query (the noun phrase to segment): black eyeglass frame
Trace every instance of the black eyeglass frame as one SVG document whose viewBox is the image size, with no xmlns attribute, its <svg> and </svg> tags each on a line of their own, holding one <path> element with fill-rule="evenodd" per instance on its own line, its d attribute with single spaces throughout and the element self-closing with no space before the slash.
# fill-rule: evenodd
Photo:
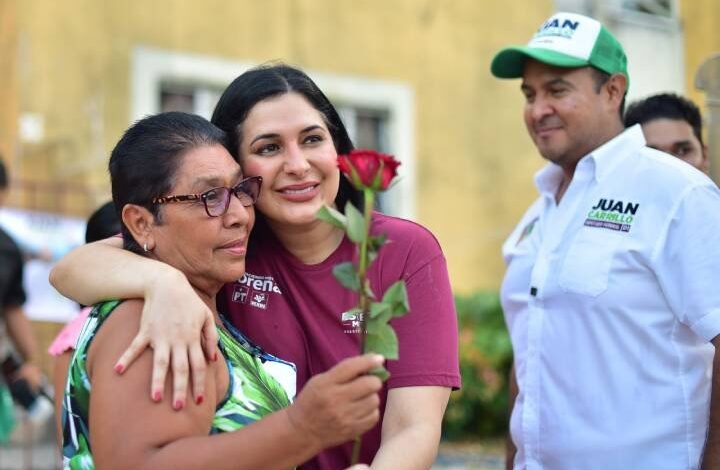
<svg viewBox="0 0 720 470">
<path fill-rule="evenodd" d="M 253 176 L 245 178 L 232 188 L 224 187 L 216 187 L 199 194 L 172 195 L 154 198 L 152 204 L 163 204 L 173 202 L 195 201 L 198 200 L 202 201 L 206 212 L 209 217 L 218 217 L 224 215 L 227 211 L 229 207 L 231 195 L 235 195 L 244 207 L 249 207 L 255 204 L 259 196 L 262 185 L 262 176 Z M 225 193 L 224 205 L 215 206 L 224 208 L 217 214 L 213 214 L 207 202 L 210 194 L 215 191 L 221 190 Z M 249 204 L 241 198 L 240 194 L 247 195 L 250 199 Z"/>
</svg>

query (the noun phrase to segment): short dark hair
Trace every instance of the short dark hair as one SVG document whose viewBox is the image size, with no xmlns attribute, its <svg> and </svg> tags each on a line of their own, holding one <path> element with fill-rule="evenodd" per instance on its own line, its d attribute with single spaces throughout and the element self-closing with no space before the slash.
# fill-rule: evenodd
<svg viewBox="0 0 720 470">
<path fill-rule="evenodd" d="M 354 147 L 352 141 L 337 111 L 330 101 L 309 76 L 300 69 L 282 63 L 264 64 L 249 70 L 236 78 L 225 90 L 219 100 L 212 115 L 211 122 L 227 132 L 230 152 L 239 160 L 240 154 L 239 146 L 242 139 L 242 125 L 254 106 L 263 100 L 292 92 L 302 95 L 321 115 L 327 126 L 338 154 L 348 154 Z M 335 202 L 338 209 L 343 212 L 348 200 L 361 209 L 363 200 L 361 193 L 355 189 L 345 177 L 341 177 Z M 260 225 L 264 223 L 262 215 L 256 210 L 256 224 Z"/>
<path fill-rule="evenodd" d="M 93 212 L 87 221 L 85 238 L 86 244 L 111 237 L 121 232 L 121 223 L 113 201 L 108 201 Z"/>
<path fill-rule="evenodd" d="M 0 190 L 4 190 L 8 188 L 9 184 L 9 179 L 7 171 L 7 169 L 1 156 L 0 158 Z"/>
<path fill-rule="evenodd" d="M 611 74 L 601 70 L 594 67 L 589 67 L 593 72 L 593 78 L 595 85 L 595 92 L 599 93 L 603 85 L 611 78 Z M 622 120 L 625 108 L 626 100 L 626 95 L 624 95 L 620 105 L 619 112 L 620 119 Z"/>
<path fill-rule="evenodd" d="M 673 93 L 660 93 L 634 102 L 629 106 L 624 118 L 625 127 L 629 127 L 636 124 L 643 124 L 650 121 L 663 118 L 675 120 L 681 120 L 688 123 L 701 144 L 703 143 L 702 132 L 702 118 L 699 108 L 691 101 L 683 97 Z"/>
<path fill-rule="evenodd" d="M 176 172 L 185 154 L 198 147 L 217 145 L 227 146 L 226 134 L 201 116 L 178 112 L 166 112 L 147 117 L 133 124 L 124 134 L 112 151 L 109 164 L 113 199 L 119 219 L 122 220 L 121 213 L 125 204 L 134 204 L 148 209 L 160 224 L 161 218 L 159 205 L 152 203 L 153 199 L 167 193 L 174 184 Z M 139 245 L 133 238 L 126 226 L 122 224 L 122 231 L 125 249 L 139 253 L 143 252 Z"/>
</svg>

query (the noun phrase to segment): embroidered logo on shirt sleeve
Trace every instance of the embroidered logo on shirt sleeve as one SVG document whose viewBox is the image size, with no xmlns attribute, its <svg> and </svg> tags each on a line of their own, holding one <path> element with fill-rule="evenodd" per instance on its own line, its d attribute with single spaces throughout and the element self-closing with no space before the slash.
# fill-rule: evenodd
<svg viewBox="0 0 720 470">
<path fill-rule="evenodd" d="M 516 246 L 520 245 L 520 243 L 530 235 L 535 227 L 535 226 L 539 219 L 539 217 L 536 217 L 530 221 L 523 229 L 516 243 Z"/>
</svg>

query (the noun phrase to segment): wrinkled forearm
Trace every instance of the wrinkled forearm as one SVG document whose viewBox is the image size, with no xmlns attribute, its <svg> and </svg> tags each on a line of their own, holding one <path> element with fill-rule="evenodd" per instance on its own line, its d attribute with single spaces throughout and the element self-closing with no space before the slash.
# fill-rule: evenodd
<svg viewBox="0 0 720 470">
<path fill-rule="evenodd" d="M 85 305 L 91 305 L 102 300 L 120 298 L 143 298 L 150 286 L 159 279 L 181 275 L 178 271 L 166 264 L 137 255 L 122 248 L 122 241 L 117 237 L 77 247 L 56 264 L 50 273 L 50 282 L 61 294 Z"/>
</svg>

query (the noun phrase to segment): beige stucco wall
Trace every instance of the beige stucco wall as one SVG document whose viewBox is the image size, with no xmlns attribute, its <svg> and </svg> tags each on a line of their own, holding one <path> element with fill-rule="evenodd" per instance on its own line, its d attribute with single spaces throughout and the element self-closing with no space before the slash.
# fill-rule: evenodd
<svg viewBox="0 0 720 470">
<path fill-rule="evenodd" d="M 97 203 L 108 195 L 106 161 L 108 153 L 129 122 L 129 74 L 132 48 L 139 45 L 250 62 L 280 59 L 317 71 L 403 82 L 413 89 L 415 100 L 415 138 L 418 181 L 417 219 L 435 232 L 447 253 L 453 284 L 458 291 L 498 287 L 503 269 L 499 246 L 534 196 L 530 175 L 541 165 L 521 122 L 522 102 L 518 81 L 499 81 L 489 75 L 489 63 L 495 51 L 509 42 L 524 43 L 553 8 L 550 0 L 527 2 L 456 0 L 441 2 L 413 0 L 265 0 L 207 1 L 136 0 L 114 1 L 80 0 L 4 0 L 3 7 L 17 10 L 14 38 L 8 44 L 0 32 L 2 53 L 13 52 L 19 60 L 11 70 L 18 84 L 11 92 L 19 105 L 0 110 L 0 122 L 9 126 L 0 135 L 0 150 L 12 152 L 17 113 L 37 113 L 45 118 L 45 140 L 41 143 L 16 147 L 20 173 L 27 178 L 75 183 L 91 188 Z M 64 210 L 85 215 L 88 208 L 69 206 Z M 7 94 L 3 85 L 0 98 Z"/>
<path fill-rule="evenodd" d="M 15 54 L 17 47 L 17 14 L 14 1 L 0 0 L 0 104 L 0 151 L 0 155 L 2 155 L 7 166 L 11 167 L 13 163 L 11 156 L 14 155 L 17 130 L 18 96 L 18 87 Z"/>
<path fill-rule="evenodd" d="M 695 88 L 695 76 L 700 65 L 710 57 L 720 53 L 720 30 L 717 25 L 720 20 L 720 2 L 713 0 L 680 0 L 680 12 L 683 24 L 684 34 L 684 39 L 686 90 L 689 97 L 702 106 L 705 102 L 705 94 Z"/>
</svg>

